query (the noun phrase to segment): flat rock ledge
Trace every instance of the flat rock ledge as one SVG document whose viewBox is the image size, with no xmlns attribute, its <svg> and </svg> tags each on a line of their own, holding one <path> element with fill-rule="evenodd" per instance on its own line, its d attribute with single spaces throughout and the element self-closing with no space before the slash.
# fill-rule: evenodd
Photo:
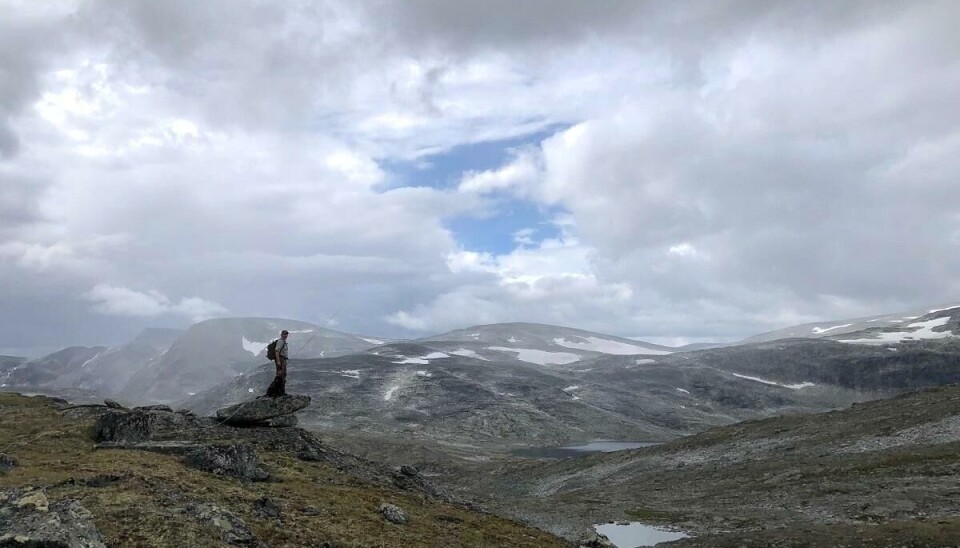
<svg viewBox="0 0 960 548">
<path fill-rule="evenodd" d="M 275 398 L 261 398 L 229 406 L 218 410 L 216 414 L 217 419 L 227 424 L 236 426 L 259 425 L 269 420 L 293 414 L 307 407 L 311 401 L 310 396 L 298 395 L 288 395 Z"/>
<path fill-rule="evenodd" d="M 106 548 L 103 537 L 95 525 L 92 514 L 75 500 L 69 500 L 50 502 L 42 489 L 13 489 L 0 492 L 0 547 L 46 547 L 69 548 Z"/>
</svg>

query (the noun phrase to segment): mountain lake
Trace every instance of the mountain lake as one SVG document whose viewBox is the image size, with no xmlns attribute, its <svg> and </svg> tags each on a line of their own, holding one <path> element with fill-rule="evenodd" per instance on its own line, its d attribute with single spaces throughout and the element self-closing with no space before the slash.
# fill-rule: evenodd
<svg viewBox="0 0 960 548">
<path fill-rule="evenodd" d="M 516 449 L 510 452 L 514 455 L 530 458 L 542 458 L 561 459 L 578 457 L 593 453 L 604 452 L 609 452 L 653 446 L 660 444 L 656 442 L 622 441 L 598 440 L 584 445 L 553 447 L 539 447 Z"/>
</svg>

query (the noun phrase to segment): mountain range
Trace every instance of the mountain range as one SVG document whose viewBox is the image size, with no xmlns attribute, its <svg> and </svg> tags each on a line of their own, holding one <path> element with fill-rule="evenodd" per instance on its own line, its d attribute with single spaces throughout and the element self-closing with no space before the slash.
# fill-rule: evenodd
<svg viewBox="0 0 960 548">
<path fill-rule="evenodd" d="M 901 314 L 855 321 L 826 322 L 814 327 L 800 326 L 774 333 L 808 333 L 811 337 L 768 340 L 770 333 L 753 337 L 740 344 L 697 350 L 673 348 L 583 330 L 530 323 L 511 323 L 476 326 L 411 341 L 394 341 L 339 332 L 304 322 L 264 318 L 209 319 L 184 330 L 147 330 L 130 343 L 117 347 L 72 347 L 35 360 L 7 358 L 0 362 L 0 384 L 39 391 L 71 390 L 133 403 L 173 403 L 205 415 L 222 406 L 262 394 L 274 375 L 274 366 L 263 357 L 265 347 L 283 327 L 291 331 L 290 392 L 312 395 L 314 403 L 301 417 L 305 425 L 324 430 L 348 430 L 375 435 L 397 435 L 447 444 L 491 444 L 504 447 L 520 444 L 551 444 L 598 439 L 668 440 L 719 425 L 778 414 L 829 410 L 914 389 L 959 381 L 960 307 L 940 307 L 919 315 Z"/>
</svg>

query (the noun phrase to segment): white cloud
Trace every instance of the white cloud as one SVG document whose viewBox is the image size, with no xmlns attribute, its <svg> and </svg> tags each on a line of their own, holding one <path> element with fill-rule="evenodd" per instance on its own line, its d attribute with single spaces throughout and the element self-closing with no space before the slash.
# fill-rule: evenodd
<svg viewBox="0 0 960 548">
<path fill-rule="evenodd" d="M 113 286 L 108 284 L 99 284 L 83 295 L 84 299 L 94 302 L 93 310 L 102 314 L 118 316 L 143 317 L 152 317 L 168 314 L 183 316 L 195 322 L 205 319 L 227 315 L 228 311 L 219 304 L 196 297 L 184 298 L 175 303 L 158 291 L 152 290 L 141 292 L 122 287 Z"/>
<path fill-rule="evenodd" d="M 197 5 L 180 2 L 7 2 L 0 24 L 0 141 L 0 285 L 6 288 L 0 310 L 39 309 L 55 295 L 75 295 L 65 306 L 90 306 L 76 295 L 104 280 L 116 281 L 95 305 L 110 313 L 159 312 L 187 318 L 221 313 L 292 316 L 314 321 L 346 301 L 343 327 L 360 332 L 445 330 L 465 323 L 522 320 L 569 324 L 612 333 L 669 337 L 726 338 L 789 323 L 876 313 L 918 303 L 947 301 L 960 291 L 958 153 L 960 67 L 952 22 L 960 9 L 952 2 L 804 3 L 628 3 L 599 7 L 571 1 L 377 3 L 271 4 L 213 0 Z M 518 247 L 512 251 L 467 248 L 448 227 L 453 216 L 499 213 L 501 195 L 565 214 L 557 238 L 537 243 L 531 227 L 504 227 Z M 444 152 L 561 127 L 541 143 L 521 145 L 502 166 L 483 166 L 450 176 L 458 188 L 443 190 L 402 170 L 412 162 L 444 165 Z M 197 284 L 208 289 L 200 300 L 165 298 L 192 293 Z M 35 304 L 10 305 L 23 294 Z"/>
</svg>

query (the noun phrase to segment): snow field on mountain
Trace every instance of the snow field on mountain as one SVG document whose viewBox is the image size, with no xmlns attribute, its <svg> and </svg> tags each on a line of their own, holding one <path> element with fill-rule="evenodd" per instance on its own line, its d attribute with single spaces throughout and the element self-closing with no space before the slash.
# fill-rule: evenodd
<svg viewBox="0 0 960 548">
<path fill-rule="evenodd" d="M 769 385 L 784 387 L 796 390 L 814 386 L 816 384 L 809 382 L 805 382 L 797 384 L 785 384 L 773 381 L 766 380 L 761 378 L 732 373 L 733 376 Z"/>
<path fill-rule="evenodd" d="M 615 355 L 635 355 L 639 354 L 654 355 L 662 355 L 671 354 L 672 352 L 663 350 L 651 349 L 636 345 L 591 336 L 585 338 L 585 342 L 572 342 L 562 337 L 553 339 L 554 343 L 560 346 L 573 349 L 598 352 Z"/>
<path fill-rule="evenodd" d="M 560 364 L 561 365 L 581 360 L 581 356 L 576 354 L 560 352 L 553 352 L 531 349 L 500 347 L 488 347 L 489 350 L 504 352 L 517 353 L 517 360 L 533 363 L 540 365 Z"/>
<path fill-rule="evenodd" d="M 874 338 L 848 339 L 840 339 L 839 342 L 853 344 L 881 344 L 898 343 L 908 340 L 923 340 L 948 338 L 954 336 L 952 332 L 948 331 L 933 331 L 934 328 L 944 326 L 950 321 L 950 317 L 947 316 L 931 320 L 912 323 L 905 327 L 915 329 L 912 331 L 890 332 L 885 332 L 877 333 L 878 337 Z"/>
</svg>

